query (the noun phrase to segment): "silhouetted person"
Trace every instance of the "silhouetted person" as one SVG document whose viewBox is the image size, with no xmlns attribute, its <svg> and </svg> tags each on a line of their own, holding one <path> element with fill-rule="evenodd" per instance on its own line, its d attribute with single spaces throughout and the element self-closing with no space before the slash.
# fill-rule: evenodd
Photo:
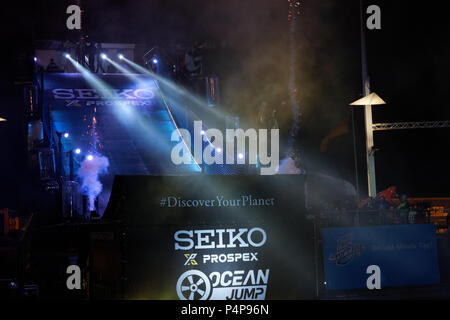
<svg viewBox="0 0 450 320">
<path fill-rule="evenodd" d="M 60 69 L 54 61 L 53 57 L 50 61 L 50 62 L 46 69 L 47 72 L 58 72 L 62 71 Z"/>
<path fill-rule="evenodd" d="M 86 50 L 86 46 L 84 38 L 82 38 L 78 44 L 77 42 L 76 51 L 76 58 L 78 63 L 82 66 L 87 67 L 87 63 L 86 62 L 85 57 L 87 53 Z"/>
<path fill-rule="evenodd" d="M 374 198 L 370 197 L 367 201 L 365 205 L 361 208 L 360 215 L 359 219 L 360 225 L 370 225 L 374 223 L 373 215 L 377 213 L 376 201 Z"/>
<path fill-rule="evenodd" d="M 407 199 L 407 197 L 406 195 L 402 195 L 400 199 L 400 202 L 398 206 L 397 205 L 397 210 L 400 224 L 408 224 L 408 217 L 410 209 L 410 205 Z"/>
<path fill-rule="evenodd" d="M 90 42 L 91 43 L 87 43 L 86 50 L 87 55 L 89 63 L 88 66 L 90 71 L 94 73 L 95 71 L 95 62 L 97 53 L 97 49 L 94 43 Z"/>
<path fill-rule="evenodd" d="M 375 201 L 376 203 L 376 208 L 379 210 L 389 210 L 391 208 L 391 204 L 387 201 L 386 200 L 384 196 L 379 196 L 381 197 L 377 197 Z"/>
<path fill-rule="evenodd" d="M 103 66 L 103 60 L 100 56 L 102 52 L 102 48 L 101 43 L 97 43 L 96 46 L 96 53 L 95 58 L 96 64 L 96 68 L 95 72 L 98 73 L 101 69 L 102 73 L 105 73 L 105 70 Z"/>
<path fill-rule="evenodd" d="M 380 219 L 380 223 L 384 224 L 384 223 L 388 222 L 388 221 L 392 223 L 394 219 L 392 213 L 389 209 L 391 208 L 391 204 L 387 201 L 386 200 L 384 196 L 381 196 L 376 198 L 375 203 L 375 208 L 379 211 Z"/>
<path fill-rule="evenodd" d="M 199 58 L 196 54 L 195 49 L 193 48 L 185 54 L 185 66 L 190 76 L 195 76 L 200 74 L 201 70 L 201 58 Z"/>
</svg>

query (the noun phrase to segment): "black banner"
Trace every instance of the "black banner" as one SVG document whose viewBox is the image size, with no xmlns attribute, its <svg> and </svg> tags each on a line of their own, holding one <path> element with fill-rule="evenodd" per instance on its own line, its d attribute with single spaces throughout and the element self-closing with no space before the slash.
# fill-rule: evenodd
<svg viewBox="0 0 450 320">
<path fill-rule="evenodd" d="M 214 176 L 195 175 L 171 177 L 142 177 L 120 176 L 116 177 L 110 202 L 104 216 L 106 220 L 122 220 L 126 226 L 125 248 L 123 254 L 127 263 L 123 270 L 122 277 L 127 279 L 124 284 L 124 298 L 136 299 L 226 300 L 303 299 L 314 298 L 314 269 L 313 226 L 306 216 L 303 176 Z"/>
</svg>

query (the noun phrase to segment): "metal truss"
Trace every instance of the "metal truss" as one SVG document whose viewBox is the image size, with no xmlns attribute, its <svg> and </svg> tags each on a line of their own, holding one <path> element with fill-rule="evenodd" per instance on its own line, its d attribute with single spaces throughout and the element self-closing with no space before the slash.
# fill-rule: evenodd
<svg viewBox="0 0 450 320">
<path fill-rule="evenodd" d="M 433 122 L 407 122 L 393 123 L 373 124 L 373 131 L 382 131 L 394 130 L 417 129 L 425 129 L 446 128 L 450 128 L 450 121 L 437 121 Z"/>
</svg>

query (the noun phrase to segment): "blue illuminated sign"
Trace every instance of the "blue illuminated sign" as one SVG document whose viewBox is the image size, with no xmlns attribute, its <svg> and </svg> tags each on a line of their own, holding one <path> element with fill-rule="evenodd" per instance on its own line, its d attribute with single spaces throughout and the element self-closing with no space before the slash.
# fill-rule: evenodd
<svg viewBox="0 0 450 320">
<path fill-rule="evenodd" d="M 435 227 L 431 223 L 422 225 L 408 225 L 350 228 L 335 228 L 322 230 L 323 242 L 323 255 L 327 290 L 365 289 L 367 280 L 370 275 L 366 272 L 368 267 L 374 265 L 379 266 L 381 271 L 381 288 L 392 287 L 430 285 L 440 283 L 440 275 L 438 263 Z"/>
</svg>

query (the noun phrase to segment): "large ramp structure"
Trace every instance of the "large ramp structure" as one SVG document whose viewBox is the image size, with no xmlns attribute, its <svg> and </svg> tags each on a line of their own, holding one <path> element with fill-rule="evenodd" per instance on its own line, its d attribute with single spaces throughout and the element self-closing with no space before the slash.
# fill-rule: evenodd
<svg viewBox="0 0 450 320">
<path fill-rule="evenodd" d="M 70 158 L 63 156 L 72 150 L 74 156 L 73 169 L 75 179 L 79 179 L 76 174 L 81 164 L 89 155 L 106 157 L 109 161 L 108 173 L 99 177 L 104 188 L 99 197 L 98 209 L 101 214 L 106 207 L 115 175 L 176 175 L 201 172 L 201 168 L 193 160 L 191 165 L 174 165 L 171 160 L 171 150 L 178 142 L 171 142 L 172 133 L 178 129 L 177 125 L 156 80 L 148 76 L 124 74 L 85 75 L 78 73 L 73 74 L 63 73 L 45 73 L 42 78 L 43 98 L 42 104 L 43 108 L 44 127 L 52 148 L 58 151 L 55 158 L 61 161 L 62 174 L 68 176 L 70 169 Z"/>
</svg>

